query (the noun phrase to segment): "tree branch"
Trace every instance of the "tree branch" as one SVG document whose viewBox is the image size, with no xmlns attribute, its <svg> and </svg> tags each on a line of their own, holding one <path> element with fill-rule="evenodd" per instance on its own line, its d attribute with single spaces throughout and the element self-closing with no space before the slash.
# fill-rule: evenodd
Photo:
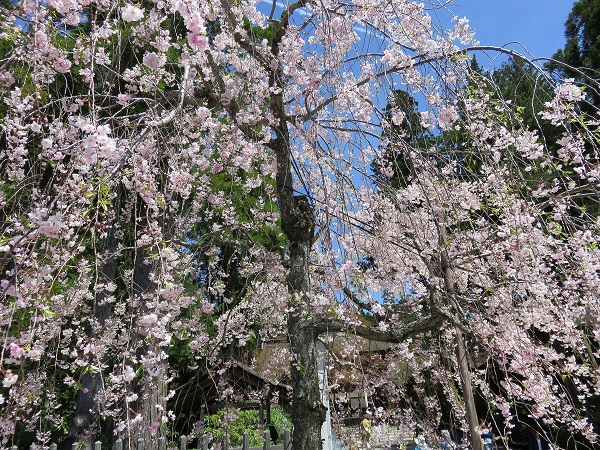
<svg viewBox="0 0 600 450">
<path fill-rule="evenodd" d="M 411 337 L 430 331 L 439 329 L 446 318 L 440 314 L 432 314 L 417 319 L 401 327 L 387 331 L 382 331 L 372 327 L 364 325 L 359 325 L 353 326 L 340 319 L 331 318 L 317 319 L 314 322 L 314 331 L 316 336 L 325 333 L 336 333 L 341 332 L 358 336 L 370 340 L 391 343 L 400 343 Z"/>
<path fill-rule="evenodd" d="M 349 299 L 357 306 L 361 309 L 368 310 L 366 311 L 372 312 L 371 305 L 362 301 L 352 292 L 350 290 L 348 287 L 344 287 L 343 292 L 348 299 Z"/>
<path fill-rule="evenodd" d="M 439 60 L 444 58 L 449 59 L 456 56 L 464 54 L 471 51 L 496 51 L 527 62 L 536 61 L 530 59 L 523 55 L 513 50 L 507 49 L 503 47 L 491 46 L 473 46 L 458 50 L 450 54 L 444 54 L 432 57 L 424 57 L 427 55 L 416 55 L 413 59 L 412 63 L 398 67 L 391 67 L 355 83 L 356 88 L 372 82 L 373 80 L 385 77 L 392 73 L 397 73 L 405 69 L 413 68 Z M 299 118 L 303 121 L 307 121 L 313 118 L 330 104 L 334 102 L 338 99 L 339 95 L 331 95 L 328 99 L 304 115 Z"/>
<path fill-rule="evenodd" d="M 274 29 L 274 36 L 273 41 L 274 47 L 279 44 L 280 41 L 284 34 L 286 29 L 289 24 L 289 19 L 297 9 L 304 7 L 307 3 L 306 0 L 300 0 L 296 2 L 289 5 L 287 9 L 282 12 L 281 17 L 278 21 L 274 21 L 275 24 Z"/>
</svg>

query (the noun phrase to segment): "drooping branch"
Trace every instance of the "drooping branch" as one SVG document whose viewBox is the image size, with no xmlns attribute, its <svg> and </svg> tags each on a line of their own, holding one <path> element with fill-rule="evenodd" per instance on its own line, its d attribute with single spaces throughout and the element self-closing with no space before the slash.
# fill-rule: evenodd
<svg viewBox="0 0 600 450">
<path fill-rule="evenodd" d="M 331 318 L 314 319 L 314 330 L 316 336 L 326 333 L 335 333 L 342 332 L 351 335 L 355 335 L 370 340 L 391 343 L 401 343 L 405 341 L 409 338 L 429 331 L 438 330 L 446 318 L 440 314 L 435 313 L 430 315 L 424 316 L 400 327 L 386 331 L 382 331 L 371 326 L 363 325 L 350 325 L 341 319 Z"/>
<path fill-rule="evenodd" d="M 479 52 L 492 51 L 498 52 L 514 58 L 529 62 L 533 61 L 518 52 L 503 47 L 491 46 L 473 46 L 461 49 L 449 54 L 445 54 L 435 57 L 420 55 L 415 56 L 409 64 L 388 68 L 363 79 L 356 83 L 356 88 L 360 87 L 373 82 L 373 80 L 378 80 L 387 77 L 393 73 L 398 73 L 421 66 L 430 64 L 438 60 L 454 58 L 458 56 L 477 51 Z M 313 119 L 325 108 L 339 99 L 339 95 L 334 95 L 330 96 L 324 101 L 300 118 L 303 121 L 308 121 Z"/>
</svg>

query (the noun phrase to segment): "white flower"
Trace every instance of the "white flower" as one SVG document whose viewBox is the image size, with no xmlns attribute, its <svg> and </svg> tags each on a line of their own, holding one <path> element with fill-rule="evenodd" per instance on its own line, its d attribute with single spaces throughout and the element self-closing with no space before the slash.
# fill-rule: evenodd
<svg viewBox="0 0 600 450">
<path fill-rule="evenodd" d="M 566 79 L 564 84 L 558 86 L 555 90 L 556 97 L 560 100 L 568 102 L 576 102 L 581 100 L 584 98 L 584 94 L 580 88 L 573 84 L 574 79 Z"/>
<path fill-rule="evenodd" d="M 124 7 L 121 7 L 121 16 L 124 21 L 128 22 L 135 21 L 139 21 L 143 16 L 143 10 L 137 7 L 127 3 Z"/>
<path fill-rule="evenodd" d="M 392 123 L 396 126 L 401 126 L 405 118 L 405 113 L 399 110 L 394 109 L 393 111 L 392 118 Z"/>
<path fill-rule="evenodd" d="M 56 237 L 63 226 L 62 219 L 62 214 L 56 214 L 51 216 L 46 220 L 40 223 L 39 232 L 49 237 Z"/>
<path fill-rule="evenodd" d="M 4 387 L 10 387 L 16 383 L 18 379 L 18 375 L 17 374 L 13 374 L 10 370 L 8 370 L 5 375 L 5 377 L 2 383 Z"/>
<path fill-rule="evenodd" d="M 155 313 L 152 313 L 145 315 L 138 319 L 138 324 L 140 327 L 149 328 L 156 324 L 158 321 L 158 317 Z"/>
<path fill-rule="evenodd" d="M 124 371 L 123 373 L 123 377 L 124 381 L 132 381 L 135 377 L 135 372 L 131 366 L 126 366 Z"/>
<path fill-rule="evenodd" d="M 149 68 L 153 70 L 156 70 L 161 67 L 164 63 L 160 57 L 155 53 L 153 52 L 149 52 L 144 55 L 143 59 L 143 63 Z"/>
</svg>

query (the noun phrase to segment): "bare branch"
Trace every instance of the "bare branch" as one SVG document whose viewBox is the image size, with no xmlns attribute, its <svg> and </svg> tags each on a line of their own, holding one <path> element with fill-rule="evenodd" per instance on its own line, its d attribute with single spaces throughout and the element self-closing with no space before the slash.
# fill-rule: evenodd
<svg viewBox="0 0 600 450">
<path fill-rule="evenodd" d="M 345 287 L 344 286 L 343 291 L 343 292 L 348 299 L 349 299 L 356 305 L 361 309 L 368 310 L 366 311 L 372 312 L 371 305 L 362 301 L 352 292 L 351 292 L 349 288 Z"/>
</svg>

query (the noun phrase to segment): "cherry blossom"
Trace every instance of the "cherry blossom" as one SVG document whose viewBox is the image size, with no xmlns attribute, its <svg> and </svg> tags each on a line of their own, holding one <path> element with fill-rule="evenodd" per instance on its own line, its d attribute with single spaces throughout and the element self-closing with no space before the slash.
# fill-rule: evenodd
<svg viewBox="0 0 600 450">
<path fill-rule="evenodd" d="M 141 20 L 143 17 L 143 10 L 135 6 L 130 4 L 126 4 L 125 6 L 121 7 L 121 17 L 124 21 L 129 22 L 133 22 Z"/>
<path fill-rule="evenodd" d="M 269 381 L 292 383 L 295 449 L 318 449 L 323 416 L 316 363 L 326 361 L 333 423 L 342 424 L 347 417 L 349 393 L 356 391 L 373 403 L 379 434 L 396 421 L 434 431 L 451 416 L 454 426 L 474 435 L 472 393 L 503 430 L 513 430 L 519 423 L 558 429 L 591 447 L 598 439 L 588 414 L 600 391 L 598 368 L 600 260 L 597 184 L 599 178 L 598 117 L 575 80 L 558 80 L 530 61 L 553 95 L 540 102 L 539 128 L 525 125 L 518 108 L 503 100 L 487 75 L 473 70 L 470 56 L 476 51 L 517 53 L 479 45 L 466 18 L 438 23 L 452 6 L 442 2 L 360 0 L 354 2 L 156 1 L 141 5 L 111 1 L 55 0 L 44 2 L 8 2 L 0 15 L 0 217 L 0 325 L 3 337 L 0 446 L 11 447 L 16 434 L 90 439 L 108 428 L 115 433 L 102 439 L 148 439 L 182 432 L 174 418 L 189 371 L 207 371 L 223 404 L 273 397 L 273 386 L 246 393 L 229 384 L 227 374 L 238 358 Z M 416 99 L 414 111 L 390 103 L 400 91 Z"/>
</svg>

